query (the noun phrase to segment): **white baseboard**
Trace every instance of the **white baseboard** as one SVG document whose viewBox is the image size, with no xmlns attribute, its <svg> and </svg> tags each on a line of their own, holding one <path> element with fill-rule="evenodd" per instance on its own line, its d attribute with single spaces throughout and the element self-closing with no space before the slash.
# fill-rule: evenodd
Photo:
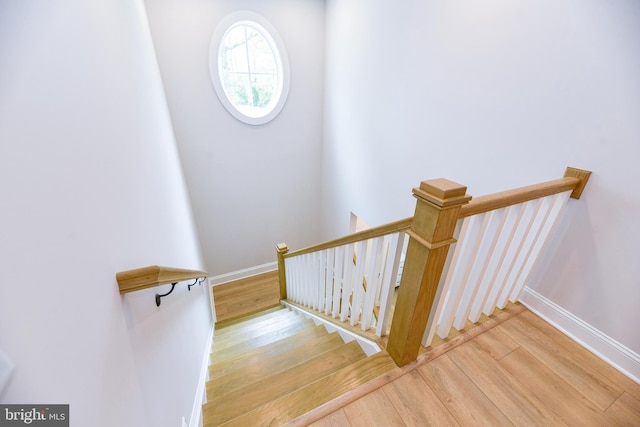
<svg viewBox="0 0 640 427">
<path fill-rule="evenodd" d="M 211 286 L 216 286 L 220 284 L 253 276 L 275 270 L 277 269 L 277 262 L 273 262 L 264 264 L 216 276 L 209 277 L 208 281 Z"/>
<path fill-rule="evenodd" d="M 578 343 L 630 378 L 640 385 L 640 356 L 620 343 L 595 328 L 532 289 L 525 287 L 522 292 L 519 299 L 522 304 Z"/>
<path fill-rule="evenodd" d="M 209 335 L 204 349 L 200 375 L 198 380 L 198 384 L 194 398 L 194 402 L 189 421 L 188 427 L 197 427 L 202 426 L 202 406 L 206 399 L 206 383 L 208 379 L 208 371 L 209 363 L 214 331 L 214 324 L 212 321 L 210 329 Z"/>
</svg>

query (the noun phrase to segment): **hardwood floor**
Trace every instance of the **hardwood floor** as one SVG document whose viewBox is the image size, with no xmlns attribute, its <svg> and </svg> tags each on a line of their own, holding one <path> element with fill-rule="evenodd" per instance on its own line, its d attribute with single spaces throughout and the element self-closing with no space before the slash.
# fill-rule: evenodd
<svg viewBox="0 0 640 427">
<path fill-rule="evenodd" d="M 640 386 L 598 358 L 530 312 L 526 310 L 521 313 L 432 360 L 415 367 L 396 379 L 310 424 L 315 427 L 334 426 L 483 426 L 515 425 L 520 426 L 546 425 L 555 426 L 640 426 Z"/>
<path fill-rule="evenodd" d="M 431 352 L 422 353 L 418 362 L 376 380 L 363 392 L 314 410 L 289 424 L 293 425 L 330 426 L 485 426 L 517 425 L 522 426 L 542 425 L 561 426 L 640 426 L 640 386 L 583 348 L 529 311 L 525 309 L 495 326 L 490 321 L 481 333 L 469 331 L 463 344 L 451 347 L 452 341 L 446 342 Z M 231 319 L 278 303 L 277 275 L 267 274 L 254 277 L 250 283 L 221 285 L 213 288 L 218 320 Z"/>
<path fill-rule="evenodd" d="M 264 273 L 252 277 L 222 284 L 213 287 L 214 300 L 217 322 L 226 321 L 230 319 L 236 318 L 262 310 L 279 304 L 279 295 L 278 274 L 277 270 Z"/>
</svg>

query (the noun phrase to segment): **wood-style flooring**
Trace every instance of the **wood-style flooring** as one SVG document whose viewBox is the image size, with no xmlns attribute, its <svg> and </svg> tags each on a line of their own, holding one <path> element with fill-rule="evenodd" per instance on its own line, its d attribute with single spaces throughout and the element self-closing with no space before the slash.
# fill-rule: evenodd
<svg viewBox="0 0 640 427">
<path fill-rule="evenodd" d="M 277 270 L 253 276 L 249 278 L 234 281 L 218 285 L 213 287 L 214 302 L 216 314 L 217 322 L 225 321 L 253 313 L 279 304 L 279 296 L 278 274 Z"/>
<path fill-rule="evenodd" d="M 526 309 L 489 329 L 445 352 L 422 353 L 418 362 L 378 380 L 375 387 L 316 409 L 295 421 L 290 425 L 333 426 L 499 426 L 506 425 L 529 426 L 545 425 L 556 426 L 640 426 L 640 386 Z M 213 288 L 218 321 L 235 318 L 278 303 L 277 274 L 265 273 L 248 282 L 221 285 Z"/>
<path fill-rule="evenodd" d="M 416 367 L 394 380 L 310 424 L 314 427 L 335 426 L 539 426 L 640 426 L 640 386 L 592 354 L 526 309 L 521 313 L 436 358 Z"/>
</svg>

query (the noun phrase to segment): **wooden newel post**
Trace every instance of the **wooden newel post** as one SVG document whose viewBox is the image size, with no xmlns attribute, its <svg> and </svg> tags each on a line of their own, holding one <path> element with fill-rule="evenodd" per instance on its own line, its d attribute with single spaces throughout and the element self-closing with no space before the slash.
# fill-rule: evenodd
<svg viewBox="0 0 640 427">
<path fill-rule="evenodd" d="M 401 280 L 387 347 L 387 351 L 400 367 L 416 360 L 424 332 L 435 297 L 450 245 L 455 242 L 453 236 L 461 206 L 469 202 L 472 197 L 466 194 L 466 186 L 444 179 L 422 181 L 420 187 L 413 190 L 417 203 L 411 228 L 408 232 L 410 238 L 406 255 L 403 274 Z"/>
<path fill-rule="evenodd" d="M 289 250 L 285 243 L 281 243 L 276 245 L 277 257 L 279 277 L 280 295 L 280 300 L 283 300 L 287 298 L 286 283 L 286 277 L 284 256 Z"/>
</svg>

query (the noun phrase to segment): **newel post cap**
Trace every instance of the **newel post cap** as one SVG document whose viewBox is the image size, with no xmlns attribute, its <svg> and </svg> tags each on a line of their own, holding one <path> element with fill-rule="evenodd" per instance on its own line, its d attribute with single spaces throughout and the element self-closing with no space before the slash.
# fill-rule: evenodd
<svg viewBox="0 0 640 427">
<path fill-rule="evenodd" d="M 414 188 L 413 193 L 415 197 L 444 208 L 453 206 L 466 204 L 471 200 L 472 196 L 466 194 L 467 187 L 452 181 L 442 178 L 422 181 L 419 188 Z"/>
</svg>

